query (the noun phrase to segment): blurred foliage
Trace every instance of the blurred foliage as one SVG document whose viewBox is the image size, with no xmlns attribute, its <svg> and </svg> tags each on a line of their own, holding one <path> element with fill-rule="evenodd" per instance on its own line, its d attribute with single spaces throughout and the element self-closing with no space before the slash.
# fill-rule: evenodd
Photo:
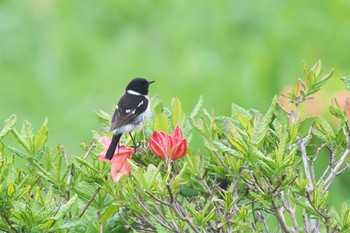
<svg viewBox="0 0 350 233">
<path fill-rule="evenodd" d="M 27 119 L 37 127 L 48 116 L 53 141 L 64 144 L 69 152 L 75 153 L 79 151 L 75 141 L 89 140 L 89 129 L 99 127 L 91 111 L 102 108 L 110 112 L 123 92 L 126 84 L 131 78 L 138 76 L 156 80 L 149 94 L 153 96 L 157 95 L 168 104 L 174 95 L 182 100 L 185 113 L 192 109 L 200 95 L 204 96 L 206 108 L 214 108 L 217 114 L 230 114 L 230 105 L 234 102 L 244 107 L 266 110 L 274 94 L 278 92 L 296 76 L 295 67 L 299 67 L 302 60 L 311 63 L 318 59 L 333 65 L 338 76 L 349 73 L 348 52 L 350 48 L 350 20 L 348 16 L 350 1 L 260 1 L 256 0 L 240 1 L 179 0 L 172 1 L 62 0 L 0 0 L 0 120 L 4 121 L 9 114 L 16 113 L 21 120 Z M 337 80 L 328 86 L 330 91 L 342 84 Z"/>
</svg>

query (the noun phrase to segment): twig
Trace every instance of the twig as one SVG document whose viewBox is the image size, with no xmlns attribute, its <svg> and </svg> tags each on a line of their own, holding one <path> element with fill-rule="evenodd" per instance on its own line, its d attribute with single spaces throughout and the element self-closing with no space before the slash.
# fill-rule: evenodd
<svg viewBox="0 0 350 233">
<path fill-rule="evenodd" d="M 254 179 L 254 183 L 253 183 L 254 185 L 260 193 L 264 195 L 265 193 L 265 192 L 261 186 L 260 186 L 258 181 L 256 177 L 257 176 L 255 176 L 253 171 L 250 171 L 250 173 L 253 179 Z"/>
<path fill-rule="evenodd" d="M 286 209 L 290 216 L 291 222 L 292 220 L 293 227 L 295 232 L 299 232 L 299 226 L 297 222 L 295 214 L 295 211 L 296 209 L 294 204 L 294 208 L 290 206 L 290 194 L 288 190 L 288 193 L 284 196 L 286 196 L 286 202 L 284 201 L 284 197 L 283 193 L 281 193 L 280 198 L 282 204 L 285 209 Z"/>
<path fill-rule="evenodd" d="M 144 192 L 157 201 L 164 205 L 169 206 L 170 206 L 170 204 L 160 199 L 151 193 L 147 190 L 144 190 Z"/>
<path fill-rule="evenodd" d="M 172 208 L 177 216 L 182 220 L 187 222 L 187 224 L 191 227 L 194 232 L 199 233 L 200 233 L 199 229 L 194 225 L 190 219 L 183 215 L 183 213 L 178 209 L 177 205 L 177 201 L 175 201 L 174 197 L 171 191 L 169 184 L 166 185 L 169 195 L 170 199 L 170 203 Z"/>
<path fill-rule="evenodd" d="M 230 169 L 218 154 L 215 149 L 214 151 L 213 149 L 213 152 L 216 156 L 220 162 L 225 168 L 227 171 L 230 171 Z"/>
<path fill-rule="evenodd" d="M 64 148 L 65 147 L 61 145 L 60 148 L 62 152 L 64 158 L 67 166 L 69 165 L 68 157 L 67 156 L 66 152 Z"/>
<path fill-rule="evenodd" d="M 313 183 L 314 183 L 311 176 L 310 172 L 310 168 L 309 167 L 307 154 L 305 146 L 304 141 L 301 137 L 302 136 L 298 135 L 299 139 L 299 143 L 298 141 L 300 152 L 301 150 L 303 165 L 306 178 L 309 180 L 307 187 L 307 190 L 305 191 L 312 191 L 313 189 Z M 306 142 L 309 138 L 311 134 L 311 129 L 310 129 L 306 138 L 305 139 Z"/>
<path fill-rule="evenodd" d="M 92 150 L 96 145 L 96 143 L 97 145 L 96 140 L 93 140 L 90 145 L 90 146 L 86 152 L 84 156 L 84 159 L 86 159 Z"/>
<path fill-rule="evenodd" d="M 79 215 L 79 218 L 81 218 L 85 212 L 96 196 L 100 190 L 102 188 L 98 187 L 95 191 L 93 195 L 88 202 L 82 211 Z"/>
<path fill-rule="evenodd" d="M 310 231 L 310 225 L 309 221 L 308 216 L 305 209 L 303 209 L 303 215 L 304 229 L 304 233 L 309 233 Z"/>
<path fill-rule="evenodd" d="M 340 174 L 339 171 L 341 167 L 344 163 L 346 163 L 347 158 L 350 156 L 350 134 L 349 127 L 347 124 L 347 127 L 348 133 L 344 127 L 344 133 L 346 137 L 347 144 L 347 148 L 346 149 L 337 163 L 331 171 L 329 175 L 325 180 L 324 185 L 323 192 L 326 192 L 328 189 L 331 183 L 332 183 L 336 176 Z M 340 170 L 343 172 L 344 172 L 344 170 Z M 349 167 L 347 166 L 346 166 L 347 168 Z"/>
<path fill-rule="evenodd" d="M 266 232 L 270 233 L 271 231 L 269 229 L 266 218 L 264 216 L 260 211 L 259 209 L 257 212 L 261 220 L 261 221 L 263 224 L 266 231 Z"/>
<path fill-rule="evenodd" d="M 121 213 L 118 213 L 118 214 L 120 217 L 124 222 L 131 230 L 136 230 L 131 226 L 133 225 L 129 224 L 129 222 L 123 217 Z"/>
<path fill-rule="evenodd" d="M 168 229 L 168 230 L 172 230 L 169 226 L 163 223 L 163 221 L 162 221 L 150 211 L 148 207 L 145 205 L 141 199 L 138 199 L 143 197 L 139 196 L 141 195 L 138 196 L 140 197 L 138 198 L 135 194 L 133 194 L 134 198 L 138 203 L 147 213 L 148 214 L 153 218 L 160 224 L 164 227 Z M 151 225 L 153 229 L 155 227 Z"/>
</svg>

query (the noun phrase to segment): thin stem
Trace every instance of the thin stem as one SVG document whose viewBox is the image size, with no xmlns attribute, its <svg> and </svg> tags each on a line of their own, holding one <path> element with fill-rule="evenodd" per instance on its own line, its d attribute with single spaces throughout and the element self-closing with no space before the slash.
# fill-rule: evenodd
<svg viewBox="0 0 350 233">
<path fill-rule="evenodd" d="M 230 169 L 218 154 L 214 149 L 213 152 L 216 156 L 220 162 L 225 168 L 227 171 L 230 171 Z"/>
<path fill-rule="evenodd" d="M 191 227 L 194 232 L 199 233 L 200 233 L 199 229 L 194 225 L 190 219 L 183 215 L 183 213 L 178 209 L 179 207 L 177 205 L 178 202 L 175 200 L 170 188 L 169 184 L 166 185 L 169 194 L 170 200 L 170 202 L 171 206 L 175 213 L 181 220 L 186 221 L 187 224 Z"/>
<path fill-rule="evenodd" d="M 127 226 L 128 227 L 132 230 L 135 230 L 132 226 L 122 215 L 123 214 L 118 213 L 120 217 L 124 222 Z"/>
<path fill-rule="evenodd" d="M 90 146 L 86 152 L 84 156 L 84 159 L 86 159 L 91 152 L 94 147 L 95 147 L 97 143 L 96 144 L 96 140 L 93 140 L 90 145 Z"/>
<path fill-rule="evenodd" d="M 144 204 L 142 200 L 137 197 L 135 196 L 137 195 L 133 195 L 135 200 L 138 202 L 138 203 L 147 213 L 149 215 L 153 218 L 160 224 L 164 227 L 168 229 L 168 230 L 172 230 L 169 226 L 163 223 L 163 221 L 162 221 L 150 211 L 150 209 Z M 155 228 L 152 226 L 151 224 L 152 228 Z M 140 196 L 139 196 L 140 198 L 142 197 Z"/>
<path fill-rule="evenodd" d="M 98 187 L 95 191 L 93 195 L 88 202 L 82 211 L 79 215 L 79 218 L 81 218 L 84 214 L 89 206 L 92 202 L 100 190 L 102 188 Z"/>
</svg>

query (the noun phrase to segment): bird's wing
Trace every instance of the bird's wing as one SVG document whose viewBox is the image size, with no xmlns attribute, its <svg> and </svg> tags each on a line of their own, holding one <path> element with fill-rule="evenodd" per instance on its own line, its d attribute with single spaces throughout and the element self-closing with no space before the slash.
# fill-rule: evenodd
<svg viewBox="0 0 350 233">
<path fill-rule="evenodd" d="M 112 131 L 116 129 L 133 121 L 135 118 L 146 110 L 148 105 L 148 99 L 144 96 L 139 96 L 129 95 L 128 98 L 126 93 L 120 100 L 115 110 L 111 120 L 111 124 L 110 131 Z"/>
</svg>

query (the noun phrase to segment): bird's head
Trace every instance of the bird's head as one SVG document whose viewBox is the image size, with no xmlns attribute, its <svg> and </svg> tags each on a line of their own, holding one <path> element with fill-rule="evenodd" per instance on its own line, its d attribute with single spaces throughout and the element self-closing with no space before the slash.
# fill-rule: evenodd
<svg viewBox="0 0 350 233">
<path fill-rule="evenodd" d="M 135 79 L 131 80 L 129 84 L 127 85 L 126 90 L 127 92 L 130 91 L 137 93 L 137 94 L 146 95 L 148 94 L 148 89 L 149 85 L 153 83 L 155 81 L 147 81 L 146 79 L 142 78 L 133 78 Z"/>
</svg>

